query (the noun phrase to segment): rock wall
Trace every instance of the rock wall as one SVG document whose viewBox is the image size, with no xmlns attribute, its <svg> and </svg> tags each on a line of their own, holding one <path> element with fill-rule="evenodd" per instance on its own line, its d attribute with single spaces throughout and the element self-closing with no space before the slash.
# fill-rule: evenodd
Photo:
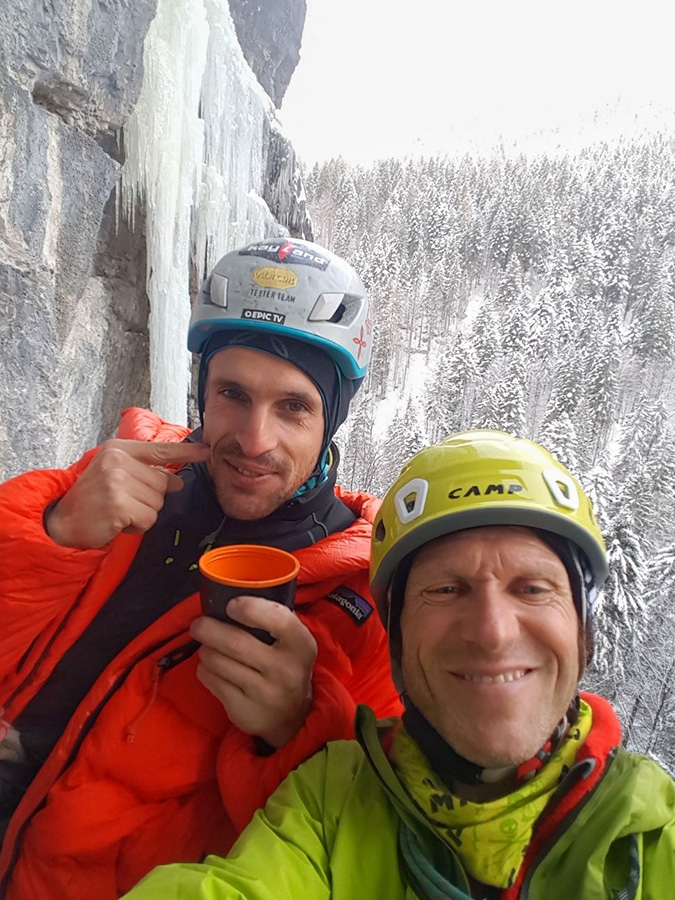
<svg viewBox="0 0 675 900">
<path fill-rule="evenodd" d="M 157 0 L 13 0 L 0 8 L 0 480 L 30 468 L 66 465 L 88 447 L 113 433 L 120 411 L 129 404 L 147 405 L 150 396 L 147 277 L 146 210 L 138 206 L 132 226 L 117 214 L 119 177 L 124 160 L 124 129 L 142 88 L 144 40 L 156 12 Z M 301 201 L 294 153 L 271 117 L 266 129 L 263 196 L 276 220 L 291 234 L 311 237 L 311 227 Z M 273 33 L 281 5 L 296 23 L 294 48 L 287 44 L 283 61 L 273 57 L 273 43 L 254 61 L 256 74 L 275 101 L 284 95 L 298 52 L 305 0 L 258 0 L 254 9 L 239 0 L 232 0 L 233 10 L 247 15 L 238 18 L 239 37 L 263 32 L 267 21 Z"/>
<path fill-rule="evenodd" d="M 262 15 L 260 0 L 230 0 L 230 8 L 237 35 L 247 62 L 276 107 L 280 109 L 286 89 L 299 60 L 299 53 L 306 12 L 306 0 L 274 0 L 266 5 Z"/>
</svg>

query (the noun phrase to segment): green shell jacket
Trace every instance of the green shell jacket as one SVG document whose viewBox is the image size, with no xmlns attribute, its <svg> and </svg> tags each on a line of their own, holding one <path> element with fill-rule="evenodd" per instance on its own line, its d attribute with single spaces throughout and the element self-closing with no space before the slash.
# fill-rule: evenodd
<svg viewBox="0 0 675 900">
<path fill-rule="evenodd" d="M 227 859 L 208 857 L 205 863 L 159 867 L 126 896 L 131 900 L 233 900 L 240 897 L 255 900 L 411 900 L 418 898 L 460 900 L 470 896 L 467 878 L 452 849 L 430 830 L 419 808 L 409 799 L 385 757 L 372 711 L 360 706 L 357 718 L 358 742 L 334 742 L 295 771 L 282 784 L 239 839 Z M 609 704 L 587 693 L 583 698 L 593 706 L 594 724 L 587 743 L 602 750 L 574 765 L 536 827 L 534 838 L 516 886 L 492 895 L 509 900 L 665 900 L 675 892 L 675 782 L 653 761 L 610 745 L 619 728 Z"/>
</svg>

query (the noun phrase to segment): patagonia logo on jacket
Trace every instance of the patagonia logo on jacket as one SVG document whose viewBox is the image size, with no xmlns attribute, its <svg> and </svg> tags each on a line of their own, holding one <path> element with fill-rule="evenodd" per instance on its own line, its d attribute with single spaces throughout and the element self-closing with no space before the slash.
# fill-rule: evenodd
<svg viewBox="0 0 675 900">
<path fill-rule="evenodd" d="M 327 594 L 327 598 L 336 605 L 343 609 L 353 620 L 359 626 L 363 625 L 373 612 L 374 608 L 367 600 L 353 590 L 342 585 Z"/>
</svg>

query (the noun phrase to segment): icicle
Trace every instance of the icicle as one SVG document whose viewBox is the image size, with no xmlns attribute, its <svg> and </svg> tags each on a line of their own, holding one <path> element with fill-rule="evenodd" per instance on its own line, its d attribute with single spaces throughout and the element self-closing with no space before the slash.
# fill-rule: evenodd
<svg viewBox="0 0 675 900">
<path fill-rule="evenodd" d="M 189 356 L 185 348 L 190 307 L 189 287 L 190 261 L 194 263 L 199 280 L 224 252 L 250 240 L 282 231 L 262 199 L 265 122 L 274 115 L 272 105 L 243 58 L 226 0 L 158 0 L 156 17 L 150 25 L 144 48 L 144 80 L 139 100 L 123 134 L 126 157 L 121 184 L 121 209 L 127 220 L 133 222 L 137 205 L 145 210 L 147 245 L 147 290 L 150 302 L 151 407 L 170 421 L 185 423 L 189 378 Z"/>
<path fill-rule="evenodd" d="M 122 173 L 122 206 L 129 220 L 137 203 L 145 207 L 147 251 L 147 290 L 150 301 L 150 341 L 151 407 L 170 421 L 185 423 L 190 359 L 184 345 L 189 313 L 190 222 L 203 154 L 203 122 L 198 118 L 199 98 L 209 32 L 202 0 L 161 0 L 145 41 L 143 86 L 135 109 L 125 129 L 125 148 L 127 157 Z"/>
<path fill-rule="evenodd" d="M 262 199 L 265 125 L 274 118 L 273 106 L 243 57 L 236 35 L 227 0 L 206 0 L 207 15 L 211 28 L 207 62 L 203 80 L 202 105 L 205 127 L 205 167 L 200 198 L 200 215 L 196 221 L 194 235 L 195 259 L 208 270 L 214 265 L 223 253 L 234 247 L 269 234 L 280 234 L 281 230 Z"/>
</svg>

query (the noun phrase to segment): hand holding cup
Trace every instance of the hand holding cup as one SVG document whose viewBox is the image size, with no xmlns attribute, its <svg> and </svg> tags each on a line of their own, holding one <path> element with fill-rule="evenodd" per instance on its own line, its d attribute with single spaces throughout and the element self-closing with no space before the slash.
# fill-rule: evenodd
<svg viewBox="0 0 675 900">
<path fill-rule="evenodd" d="M 316 641 L 309 630 L 292 611 L 299 563 L 293 555 L 273 548 L 251 545 L 239 545 L 214 549 L 200 558 L 202 608 L 205 615 L 195 620 L 190 629 L 192 636 L 201 643 L 197 676 L 207 689 L 221 701 L 231 721 L 244 732 L 259 736 L 272 747 L 282 747 L 295 736 L 305 719 L 312 704 L 312 672 L 317 653 Z M 231 600 L 248 625 L 229 617 L 225 608 Z M 269 605 L 259 598 L 276 601 Z M 255 627 L 256 621 L 267 628 Z"/>
<path fill-rule="evenodd" d="M 235 597 L 245 595 L 262 597 L 293 609 L 299 563 L 293 555 L 277 548 L 259 545 L 239 544 L 214 549 L 204 554 L 199 560 L 200 576 L 200 591 L 203 613 L 246 630 L 270 645 L 275 640 L 267 631 L 243 625 L 227 615 L 227 604 Z"/>
</svg>

